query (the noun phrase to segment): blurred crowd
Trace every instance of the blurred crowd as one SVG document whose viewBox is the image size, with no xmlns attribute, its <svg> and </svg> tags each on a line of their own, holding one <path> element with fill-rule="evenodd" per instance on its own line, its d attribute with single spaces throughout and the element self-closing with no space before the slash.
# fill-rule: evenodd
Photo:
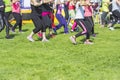
<svg viewBox="0 0 120 80">
<path fill-rule="evenodd" d="M 70 36 L 70 40 L 73 44 L 77 44 L 77 43 L 76 39 L 80 36 L 85 35 L 85 41 L 82 43 L 87 44 L 93 44 L 93 42 L 89 40 L 91 36 L 96 37 L 94 26 L 97 23 L 95 22 L 96 20 L 98 25 L 99 23 L 101 28 L 108 27 L 111 31 L 115 30 L 114 25 L 118 23 L 119 23 L 120 15 L 120 0 L 30 0 L 31 10 L 31 11 L 30 15 L 34 25 L 34 29 L 31 32 L 27 37 L 28 40 L 32 42 L 34 42 L 33 36 L 37 33 L 38 37 L 42 39 L 42 42 L 46 42 L 50 41 L 46 38 L 46 29 L 49 29 L 49 34 L 50 38 L 51 38 L 55 37 L 55 33 L 56 35 L 58 31 L 62 26 L 64 29 L 64 34 L 68 34 L 72 32 L 78 32 L 74 35 Z M 20 1 L 18 0 L 0 0 L 0 31 L 2 31 L 6 25 L 6 38 L 8 39 L 10 38 L 9 31 L 10 31 L 14 33 L 17 31 L 15 31 L 17 26 L 19 27 L 19 32 L 22 33 L 22 16 L 20 10 Z M 11 13 L 16 21 L 16 22 L 13 26 L 9 21 L 9 16 Z M 54 19 L 56 18 L 58 22 L 59 23 L 55 23 Z"/>
</svg>

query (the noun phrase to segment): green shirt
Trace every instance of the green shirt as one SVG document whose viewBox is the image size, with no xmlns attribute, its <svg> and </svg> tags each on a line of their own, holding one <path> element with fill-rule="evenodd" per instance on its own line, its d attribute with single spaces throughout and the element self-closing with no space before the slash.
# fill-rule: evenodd
<svg viewBox="0 0 120 80">
<path fill-rule="evenodd" d="M 5 4 L 5 12 L 7 12 L 12 11 L 11 0 L 3 0 Z"/>
</svg>

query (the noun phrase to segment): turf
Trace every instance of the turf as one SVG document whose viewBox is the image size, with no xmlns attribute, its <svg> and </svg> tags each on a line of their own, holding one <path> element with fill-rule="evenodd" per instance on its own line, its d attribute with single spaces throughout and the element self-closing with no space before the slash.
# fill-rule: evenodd
<svg viewBox="0 0 120 80">
<path fill-rule="evenodd" d="M 107 27 L 103 28 L 100 28 L 100 25 L 96 24 L 95 27 L 95 31 L 97 34 L 96 38 L 91 37 L 91 40 L 95 43 L 92 45 L 87 45 L 83 44 L 84 36 L 77 38 L 77 45 L 73 45 L 68 38 L 72 35 L 76 34 L 77 32 L 66 34 L 61 33 L 63 30 L 63 28 L 57 31 L 59 33 L 54 37 L 56 38 L 51 38 L 50 37 L 49 42 L 41 42 L 37 35 L 34 36 L 35 42 L 29 42 L 26 37 L 28 36 L 34 27 L 32 24 L 25 24 L 24 23 L 23 28 L 24 33 L 18 33 L 18 29 L 16 29 L 16 33 L 14 34 L 10 32 L 10 33 L 13 37 L 14 38 L 9 40 L 5 39 L 5 31 L 0 32 L 0 80 L 119 80 L 120 78 L 120 48 L 119 50 L 120 42 L 120 35 L 119 37 L 120 31 L 120 25 L 116 25 L 115 30 L 116 31 L 110 31 Z"/>
</svg>

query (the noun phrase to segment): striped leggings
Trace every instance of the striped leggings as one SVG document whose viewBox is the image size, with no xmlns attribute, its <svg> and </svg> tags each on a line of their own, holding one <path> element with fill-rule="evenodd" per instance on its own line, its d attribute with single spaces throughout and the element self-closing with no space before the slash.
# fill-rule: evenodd
<svg viewBox="0 0 120 80">
<path fill-rule="evenodd" d="M 86 35 L 86 39 L 89 39 L 90 37 L 90 33 L 92 28 L 90 27 L 89 26 L 88 22 L 87 22 L 83 19 L 76 19 L 75 21 L 81 28 L 83 30 L 75 35 L 76 38 L 82 35 Z"/>
</svg>

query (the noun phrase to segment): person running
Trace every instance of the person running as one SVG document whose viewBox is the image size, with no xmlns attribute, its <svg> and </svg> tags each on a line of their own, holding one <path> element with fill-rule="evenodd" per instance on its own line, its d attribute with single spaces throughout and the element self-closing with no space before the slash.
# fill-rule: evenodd
<svg viewBox="0 0 120 80">
<path fill-rule="evenodd" d="M 31 0 L 31 10 L 32 10 L 31 14 L 31 18 L 35 26 L 35 27 L 32 32 L 28 35 L 27 39 L 32 42 L 34 42 L 33 35 L 34 37 L 34 33 L 35 34 L 42 30 L 43 26 L 43 23 L 41 18 L 42 18 L 41 14 L 41 10 L 39 10 L 39 6 L 43 5 L 42 4 L 42 1 L 41 0 L 37 1 L 35 0 Z M 43 36 L 44 34 L 43 38 L 45 41 L 46 38 L 44 33 Z"/>
<path fill-rule="evenodd" d="M 112 3 L 112 16 L 114 17 L 114 21 L 113 19 L 112 24 L 111 22 L 109 26 L 108 26 L 110 30 L 114 30 L 114 26 L 118 21 L 118 20 L 120 17 L 120 0 L 113 0 Z"/>
<path fill-rule="evenodd" d="M 15 32 L 16 27 L 19 26 L 19 32 L 22 32 L 22 17 L 20 13 L 20 0 L 12 0 L 12 13 L 14 17 L 16 22 L 13 27 L 12 30 L 12 32 Z"/>
<path fill-rule="evenodd" d="M 53 33 L 52 35 L 52 21 L 50 17 L 50 14 L 52 14 L 52 9 L 49 4 L 51 2 L 48 0 L 44 0 L 42 6 L 41 4 L 40 10 L 42 11 L 41 15 L 42 15 L 43 26 L 42 33 L 45 34 L 46 33 L 46 29 L 49 28 L 49 33 L 52 37 Z M 44 39 L 41 41 L 46 42 L 49 40 L 45 39 L 44 41 Z"/>
<path fill-rule="evenodd" d="M 5 38 L 7 39 L 11 39 L 11 37 L 9 33 L 9 24 L 8 19 L 5 14 L 6 14 L 5 11 L 6 8 L 4 7 L 7 6 L 3 3 L 6 3 L 2 0 L 0 0 L 0 16 L 1 14 L 0 19 L 1 19 L 0 22 L 1 26 L 0 24 L 1 27 L 0 32 L 4 29 L 4 26 L 6 26 L 6 34 Z"/>
<path fill-rule="evenodd" d="M 75 20 L 77 24 L 81 27 L 83 31 L 78 33 L 77 34 L 70 37 L 70 39 L 73 44 L 77 44 L 76 39 L 77 38 L 82 35 L 86 35 L 86 39 L 84 43 L 85 44 L 94 44 L 89 40 L 90 38 L 90 33 L 92 29 L 92 27 L 88 26 L 90 25 L 86 23 L 84 17 L 84 10 L 82 5 L 83 5 L 82 1 L 81 0 L 77 0 L 76 7 L 76 13 Z"/>
<path fill-rule="evenodd" d="M 69 0 L 68 5 L 69 18 L 67 24 L 71 26 L 72 26 L 72 25 L 71 21 L 74 20 L 75 14 L 75 1 L 73 0 Z"/>
<path fill-rule="evenodd" d="M 94 31 L 94 23 L 92 15 L 94 14 L 92 14 L 93 12 L 93 8 L 94 4 L 93 6 L 90 2 L 90 0 L 85 0 L 85 4 L 84 8 L 85 14 L 84 12 L 85 20 L 88 21 L 92 28 L 92 36 L 95 37 L 96 35 Z"/>
<path fill-rule="evenodd" d="M 10 15 L 12 15 L 12 6 L 11 8 L 12 5 L 11 0 L 3 0 L 5 4 L 5 15 L 8 25 L 10 29 L 13 27 L 11 23 L 9 21 Z"/>
<path fill-rule="evenodd" d="M 57 33 L 56 31 L 62 27 L 63 25 L 64 27 L 64 33 L 67 34 L 68 34 L 68 29 L 67 22 L 65 18 L 64 16 L 63 18 L 62 11 L 62 4 L 60 0 L 57 0 L 56 10 L 56 14 L 55 14 L 57 19 L 59 23 L 54 29 L 53 27 L 54 32 Z"/>
<path fill-rule="evenodd" d="M 106 25 L 107 23 L 106 19 L 109 12 L 109 7 L 108 9 L 110 2 L 110 0 L 102 0 L 102 9 L 101 22 L 101 27 L 105 27 L 105 23 Z"/>
</svg>

